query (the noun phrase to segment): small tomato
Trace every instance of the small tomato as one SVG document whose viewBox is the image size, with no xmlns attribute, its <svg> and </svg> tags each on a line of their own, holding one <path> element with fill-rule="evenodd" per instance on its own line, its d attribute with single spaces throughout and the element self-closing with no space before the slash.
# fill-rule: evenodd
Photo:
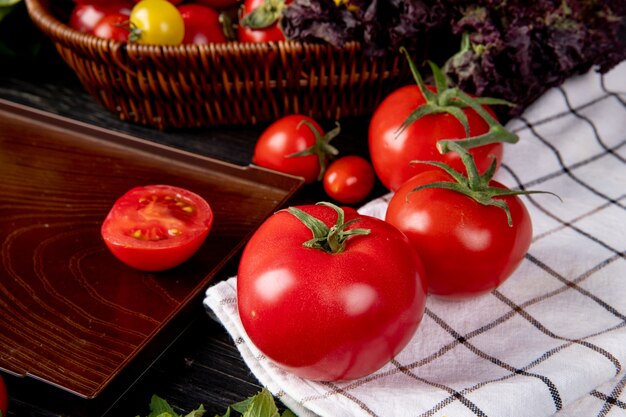
<svg viewBox="0 0 626 417">
<path fill-rule="evenodd" d="M 328 143 L 339 133 L 338 127 L 324 135 L 324 131 L 319 124 L 309 117 L 295 114 L 282 117 L 267 127 L 260 136 L 255 145 L 252 161 L 256 165 L 289 174 L 303 177 L 306 183 L 312 183 L 322 178 L 329 155 L 335 155 L 338 151 Z"/>
<path fill-rule="evenodd" d="M 202 44 L 227 42 L 220 19 L 219 13 L 210 8 L 199 4 L 189 3 L 178 6 L 179 11 L 183 19 L 185 28 L 185 33 L 183 43 L 190 44 Z"/>
<path fill-rule="evenodd" d="M 173 4 L 166 0 L 140 0 L 133 8 L 130 15 L 130 19 L 132 32 L 129 38 L 131 41 L 143 44 L 164 45 L 178 45 L 183 41 L 184 35 L 184 21 L 178 9 Z"/>
<path fill-rule="evenodd" d="M 363 200 L 369 195 L 373 188 L 375 183 L 375 175 L 371 164 L 364 158 L 354 155 L 349 155 L 338 159 L 332 162 L 327 169 L 324 175 L 323 184 L 324 189 L 328 196 L 341 203 L 348 204 L 354 204 Z"/>
<path fill-rule="evenodd" d="M 93 34 L 98 37 L 105 39 L 111 39 L 123 42 L 128 40 L 130 29 L 128 25 L 129 16 L 119 13 L 116 13 L 105 16 L 100 21 L 93 30 Z"/>
</svg>

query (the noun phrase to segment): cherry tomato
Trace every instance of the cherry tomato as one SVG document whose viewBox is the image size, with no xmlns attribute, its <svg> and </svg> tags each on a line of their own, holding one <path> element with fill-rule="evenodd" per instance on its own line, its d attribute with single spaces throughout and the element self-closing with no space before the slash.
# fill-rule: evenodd
<svg viewBox="0 0 626 417">
<path fill-rule="evenodd" d="M 127 1 L 110 1 L 105 3 L 91 2 L 79 3 L 74 6 L 70 15 L 69 22 L 70 27 L 79 31 L 87 33 L 92 33 L 94 29 L 100 21 L 102 19 L 109 14 L 120 13 L 127 16 L 130 15 L 131 7 Z"/>
<path fill-rule="evenodd" d="M 0 376 L 0 417 L 3 417 L 7 415 L 8 403 L 8 395 L 5 383 L 1 375 Z"/>
<path fill-rule="evenodd" d="M 142 0 L 133 7 L 130 17 L 130 21 L 134 28 L 134 32 L 129 39 L 136 42 L 144 44 L 165 45 L 178 45 L 183 41 L 184 35 L 184 21 L 179 11 L 173 4 L 166 0 Z"/>
<path fill-rule="evenodd" d="M 411 165 L 410 162 L 414 160 L 441 161 L 464 173 L 465 169 L 457 154 L 452 152 L 443 155 L 438 152 L 435 144 L 441 139 L 464 139 L 466 135 L 462 124 L 452 115 L 443 113 L 427 115 L 417 120 L 399 133 L 399 129 L 412 112 L 425 103 L 425 99 L 417 85 L 409 85 L 398 89 L 385 98 L 373 113 L 369 128 L 369 147 L 371 160 L 378 177 L 385 186 L 393 191 L 397 190 L 406 180 L 428 168 L 422 165 Z M 479 171 L 484 172 L 490 165 L 492 155 L 500 162 L 504 148 L 500 142 L 474 148 L 470 152 L 474 157 Z M 489 126 L 472 108 L 464 108 L 463 112 L 467 115 L 470 137 L 488 132 Z M 487 109 L 492 115 L 494 111 Z M 435 90 L 429 86 L 429 90 Z"/>
<path fill-rule="evenodd" d="M 93 34 L 98 37 L 106 39 L 111 39 L 124 42 L 127 41 L 130 31 L 128 20 L 129 20 L 129 16 L 119 13 L 115 13 L 106 16 L 100 20 L 100 21 L 93 30 Z"/>
<path fill-rule="evenodd" d="M 364 158 L 354 155 L 350 155 L 338 159 L 330 164 L 324 175 L 323 182 L 323 187 L 328 196 L 341 203 L 348 204 L 354 204 L 363 200 L 369 195 L 373 188 L 375 181 L 375 175 L 371 164 Z"/>
<path fill-rule="evenodd" d="M 405 236 L 388 223 L 376 218 L 359 214 L 353 209 L 322 205 L 308 205 L 294 208 L 307 214 L 326 228 L 315 233 L 290 208 L 276 213 L 260 226 L 247 244 L 240 260 L 237 286 L 239 314 L 247 334 L 258 349 L 280 366 L 303 378 L 315 380 L 344 380 L 358 378 L 378 370 L 403 349 L 412 337 L 423 315 L 426 296 L 421 262 Z M 316 244 L 333 247 L 337 252 L 305 246 L 314 236 L 320 237 Z M 330 244 L 342 239 L 340 232 L 355 234 L 344 239 L 343 246 Z M 370 234 L 358 234 L 354 231 L 365 230 Z"/>
<path fill-rule="evenodd" d="M 188 3 L 190 4 L 184 4 L 178 7 L 184 22 L 185 31 L 183 43 L 188 43 L 201 44 L 226 42 L 226 37 L 223 31 L 218 12 L 208 7 L 198 4 Z"/>
<path fill-rule="evenodd" d="M 236 5 L 241 1 L 239 0 L 196 0 L 193 2 L 200 4 L 219 10 L 226 9 L 232 7 Z"/>
<path fill-rule="evenodd" d="M 458 298 L 476 295 L 493 290 L 512 274 L 524 257 L 530 245 L 532 236 L 532 226 L 529 213 L 518 196 L 493 197 L 508 203 L 513 225 L 508 225 L 506 213 L 501 208 L 481 204 L 469 197 L 458 192 L 440 188 L 429 188 L 411 192 L 416 187 L 437 182 L 454 182 L 449 174 L 441 170 L 430 169 L 412 178 L 399 188 L 390 201 L 386 215 L 386 220 L 407 235 L 413 246 L 423 261 L 429 286 L 429 293 L 443 297 Z M 502 184 L 492 180 L 489 184 L 496 187 L 505 188 Z"/>
<path fill-rule="evenodd" d="M 175 5 L 177 5 L 181 3 L 185 0 L 166 0 Z M 142 0 L 133 0 L 134 3 L 138 3 Z"/>
<path fill-rule="evenodd" d="M 263 131 L 256 143 L 252 160 L 256 165 L 294 175 L 304 177 L 306 183 L 312 183 L 319 179 L 325 168 L 328 154 L 333 154 L 337 151 L 326 142 L 333 138 L 327 135 L 324 140 L 324 132 L 317 122 L 309 117 L 302 115 L 288 115 L 274 122 Z M 296 156 L 297 153 L 306 153 L 307 149 L 311 151 L 309 155 Z"/>
<path fill-rule="evenodd" d="M 117 200 L 102 225 L 101 234 L 107 246 L 118 259 L 132 267 L 147 271 L 159 271 L 175 267 L 185 261 L 195 253 L 207 236 L 213 224 L 213 214 L 209 205 L 202 197 L 185 189 L 166 185 L 150 185 L 133 188 Z"/>
<path fill-rule="evenodd" d="M 281 13 L 280 9 L 281 5 L 276 8 L 269 7 L 267 13 L 268 14 L 263 18 L 273 22 L 263 27 L 254 27 L 246 23 L 245 18 L 253 12 L 260 8 L 266 7 L 263 5 L 268 5 L 272 2 L 277 3 L 282 0 L 244 0 L 240 22 L 237 28 L 237 34 L 239 42 L 260 42 L 283 41 L 285 37 L 279 24 Z M 292 0 L 285 0 L 284 5 L 291 3 Z"/>
</svg>

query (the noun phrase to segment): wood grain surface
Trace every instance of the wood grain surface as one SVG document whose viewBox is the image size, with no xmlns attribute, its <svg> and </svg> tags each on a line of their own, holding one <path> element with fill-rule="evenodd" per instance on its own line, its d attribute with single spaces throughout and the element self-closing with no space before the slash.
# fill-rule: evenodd
<svg viewBox="0 0 626 417">
<path fill-rule="evenodd" d="M 268 124 L 162 131 L 121 121 L 102 107 L 84 90 L 75 76 L 62 61 L 50 43 L 16 16 L 14 26 L 3 23 L 0 32 L 25 39 L 34 39 L 40 47 L 37 55 L 0 56 L 0 98 L 69 118 L 77 122 L 142 139 L 156 144 L 244 166 L 250 163 L 256 139 Z M 154 353 L 155 360 L 128 390 L 104 403 L 103 407 L 110 408 L 106 416 L 147 416 L 150 398 L 154 393 L 168 400 L 179 413 L 187 412 L 203 403 L 208 415 L 223 414 L 227 406 L 258 392 L 261 386 L 242 360 L 234 343 L 219 323 L 215 322 L 203 311 L 200 303 L 190 303 L 196 309 L 189 314 L 193 321 L 187 326 L 173 326 L 178 338 L 170 338 L 171 344 L 161 343 L 162 349 Z M 10 398 L 8 417 L 74 417 L 79 415 L 54 389 L 51 394 L 32 391 L 32 387 L 7 380 Z M 352 154 L 367 156 L 367 139 L 368 117 L 341 120 L 342 133 L 333 142 L 343 155 Z M 302 187 L 290 200 L 290 204 L 310 203 L 326 198 L 319 183 Z M 223 279 L 236 273 L 237 260 L 236 256 L 214 279 Z M 378 183 L 371 198 L 386 192 Z M 325 128 L 332 128 L 335 124 L 323 123 Z M 27 14 L 19 9 L 12 13 Z"/>
<path fill-rule="evenodd" d="M 0 247 L 2 258 L 0 269 L 0 368 L 15 376 L 11 381 L 28 386 L 36 393 L 40 387 L 53 393 L 52 386 L 58 388 L 75 410 L 90 415 L 106 411 L 106 406 L 131 384 L 180 331 L 173 327 L 187 324 L 181 316 L 194 305 L 200 305 L 204 289 L 262 221 L 285 202 L 302 185 L 302 180 L 250 167 L 239 167 L 68 120 L 0 100 L 0 224 Z M 133 187 L 148 184 L 168 184 L 192 190 L 206 199 L 213 208 L 215 219 L 211 233 L 196 255 L 179 267 L 159 273 L 143 273 L 118 262 L 106 248 L 100 236 L 101 222 L 117 198 Z"/>
</svg>

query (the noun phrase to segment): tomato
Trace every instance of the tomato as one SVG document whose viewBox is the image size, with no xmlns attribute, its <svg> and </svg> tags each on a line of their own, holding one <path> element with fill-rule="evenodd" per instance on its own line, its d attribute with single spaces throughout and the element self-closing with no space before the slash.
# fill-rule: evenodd
<svg viewBox="0 0 626 417">
<path fill-rule="evenodd" d="M 0 417 L 3 417 L 7 415 L 8 401 L 8 395 L 5 383 L 1 375 L 0 376 Z"/>
<path fill-rule="evenodd" d="M 110 14 L 119 13 L 129 16 L 132 9 L 127 1 L 111 1 L 105 3 L 91 2 L 79 3 L 74 6 L 70 15 L 69 22 L 70 27 L 79 31 L 87 33 L 92 33 L 97 24 L 106 16 Z"/>
<path fill-rule="evenodd" d="M 282 41 L 286 39 L 280 27 L 279 23 L 283 7 L 288 4 L 293 0 L 244 0 L 242 12 L 237 30 L 237 34 L 239 42 L 261 42 Z"/>
<path fill-rule="evenodd" d="M 375 175 L 371 164 L 364 158 L 354 155 L 350 155 L 338 159 L 330 164 L 325 173 L 323 180 L 323 186 L 325 191 L 330 197 L 339 202 L 346 204 L 355 204 L 365 199 L 373 189 L 375 181 Z"/>
<path fill-rule="evenodd" d="M 430 169 L 408 180 L 391 198 L 386 214 L 386 220 L 407 235 L 413 246 L 423 261 L 429 286 L 429 293 L 443 297 L 458 298 L 476 295 L 493 290 L 512 274 L 524 257 L 530 245 L 532 236 L 532 225 L 528 211 L 518 196 L 495 196 L 495 200 L 505 201 L 510 209 L 511 223 L 509 227 L 505 211 L 499 207 L 481 204 L 464 194 L 443 188 L 428 188 L 410 192 L 417 187 L 438 182 L 455 182 L 447 172 Z M 500 189 L 505 189 L 504 185 L 492 180 L 489 184 Z"/>
<path fill-rule="evenodd" d="M 128 16 L 120 13 L 116 13 L 105 16 L 100 21 L 93 30 L 93 34 L 98 37 L 106 39 L 112 39 L 124 42 L 128 40 L 130 29 L 128 25 Z"/>
<path fill-rule="evenodd" d="M 175 267 L 190 258 L 202 244 L 210 231 L 213 221 L 213 214 L 210 206 L 202 197 L 188 190 L 168 185 L 149 185 L 131 189 L 116 201 L 102 225 L 101 234 L 107 246 L 118 259 L 132 267 L 147 271 L 159 271 Z"/>
<path fill-rule="evenodd" d="M 328 155 L 334 155 L 338 151 L 327 143 L 338 133 L 337 128 L 325 135 L 319 124 L 309 117 L 299 114 L 282 117 L 267 127 L 261 134 L 255 145 L 252 161 L 256 165 L 275 170 L 285 173 L 303 177 L 306 183 L 312 183 L 321 178 L 325 170 Z"/>
<path fill-rule="evenodd" d="M 240 0 L 196 0 L 193 2 L 200 4 L 219 10 L 226 9 L 234 6 L 238 4 Z"/>
<path fill-rule="evenodd" d="M 368 140 L 371 160 L 378 177 L 385 186 L 393 191 L 397 190 L 406 180 L 428 168 L 423 166 L 409 164 L 414 160 L 430 160 L 441 161 L 463 172 L 465 168 L 456 153 L 439 154 L 435 144 L 442 139 L 461 139 L 466 137 L 463 125 L 452 115 L 443 113 L 427 115 L 417 120 L 398 134 L 400 127 L 413 111 L 426 102 L 418 86 L 410 85 L 397 89 L 384 99 L 374 112 L 370 122 Z M 470 151 L 475 157 L 479 171 L 484 172 L 490 164 L 492 155 L 500 162 L 503 152 L 503 146 L 500 142 L 474 148 Z M 462 111 L 467 115 L 470 135 L 474 136 L 486 133 L 490 127 L 472 108 L 466 108 Z"/>
<path fill-rule="evenodd" d="M 180 4 L 183 0 L 166 0 L 175 5 L 176 5 Z M 142 0 L 133 0 L 134 3 L 138 3 Z"/>
<path fill-rule="evenodd" d="M 165 45 L 178 45 L 183 41 L 184 35 L 184 22 L 180 12 L 173 4 L 166 0 L 142 0 L 135 5 L 131 12 L 130 21 L 134 28 L 129 40 L 144 44 Z"/>
<path fill-rule="evenodd" d="M 315 380 L 344 380 L 358 378 L 376 371 L 401 351 L 411 339 L 423 316 L 426 294 L 421 262 L 404 235 L 388 223 L 370 216 L 360 215 L 353 209 L 326 205 L 307 205 L 277 212 L 263 223 L 248 242 L 240 260 L 237 285 L 238 309 L 246 333 L 257 348 L 278 365 L 303 378 Z M 308 215 L 308 222 L 320 227 L 312 227 L 297 217 L 298 213 Z M 314 236 L 319 238 L 315 243 L 309 242 Z M 329 246 L 335 250 L 328 252 L 323 249 Z"/>
<path fill-rule="evenodd" d="M 226 42 L 226 37 L 223 31 L 222 25 L 220 21 L 219 13 L 212 9 L 203 5 L 190 3 L 191 4 L 184 4 L 178 7 L 184 22 L 185 31 L 183 43 L 189 43 L 200 44 Z"/>
</svg>

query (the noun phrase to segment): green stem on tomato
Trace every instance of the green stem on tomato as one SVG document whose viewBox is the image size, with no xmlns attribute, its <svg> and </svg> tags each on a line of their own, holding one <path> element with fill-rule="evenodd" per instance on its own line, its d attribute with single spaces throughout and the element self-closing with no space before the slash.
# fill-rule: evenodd
<svg viewBox="0 0 626 417">
<path fill-rule="evenodd" d="M 320 169 L 317 180 L 321 180 L 325 172 L 327 165 L 327 158 L 338 155 L 339 151 L 329 143 L 341 132 L 340 124 L 336 121 L 336 127 L 322 136 L 319 131 L 307 120 L 301 120 L 297 126 L 298 130 L 303 125 L 307 126 L 312 132 L 315 137 L 315 143 L 310 147 L 302 151 L 287 155 L 287 157 L 297 157 L 311 155 L 315 155 L 317 156 Z"/>
<path fill-rule="evenodd" d="M 325 202 L 321 202 L 317 204 L 333 208 L 337 213 L 337 219 L 335 225 L 329 228 L 324 222 L 296 207 L 290 207 L 286 210 L 303 223 L 313 233 L 313 239 L 304 242 L 303 246 L 313 249 L 322 250 L 331 254 L 335 254 L 343 252 L 346 246 L 346 242 L 350 237 L 360 235 L 366 235 L 370 233 L 370 229 L 357 228 L 346 230 L 347 227 L 359 220 L 358 218 L 345 222 L 345 215 L 343 209 L 331 203 Z"/>
<path fill-rule="evenodd" d="M 481 175 L 478 171 L 473 157 L 459 141 L 450 140 L 446 141 L 449 150 L 457 153 L 466 167 L 467 175 L 463 174 L 444 163 L 433 161 L 411 161 L 412 164 L 420 163 L 435 166 L 443 170 L 451 176 L 455 182 L 438 182 L 426 184 L 415 188 L 410 192 L 416 192 L 423 189 L 434 188 L 439 188 L 446 189 L 463 194 L 484 205 L 497 207 L 503 210 L 506 214 L 508 226 L 513 227 L 512 217 L 507 203 L 503 200 L 494 198 L 495 197 L 518 195 L 524 195 L 542 193 L 551 194 L 560 199 L 556 194 L 544 191 L 535 191 L 521 190 L 517 191 L 504 188 L 491 186 L 490 182 L 495 172 L 496 163 L 496 159 L 494 158 L 488 169 Z"/>
<path fill-rule="evenodd" d="M 406 57 L 415 82 L 424 98 L 425 102 L 409 115 L 396 131 L 396 135 L 400 134 L 413 123 L 426 115 L 447 113 L 451 115 L 461 123 L 464 129 L 466 137 L 460 141 L 463 147 L 468 149 L 496 142 L 514 143 L 519 140 L 517 135 L 509 131 L 482 106 L 485 105 L 503 105 L 514 106 L 509 102 L 502 99 L 487 97 L 472 97 L 456 87 L 449 87 L 446 77 L 440 68 L 432 62 L 428 61 L 435 83 L 435 91 L 431 91 L 426 85 L 415 64 L 405 48 L 399 49 Z M 469 122 L 467 116 L 463 110 L 468 107 L 472 109 L 488 124 L 488 133 L 472 137 L 470 135 Z M 450 140 L 442 141 L 438 151 L 445 154 L 450 151 L 448 143 L 455 139 L 450 137 Z"/>
</svg>

